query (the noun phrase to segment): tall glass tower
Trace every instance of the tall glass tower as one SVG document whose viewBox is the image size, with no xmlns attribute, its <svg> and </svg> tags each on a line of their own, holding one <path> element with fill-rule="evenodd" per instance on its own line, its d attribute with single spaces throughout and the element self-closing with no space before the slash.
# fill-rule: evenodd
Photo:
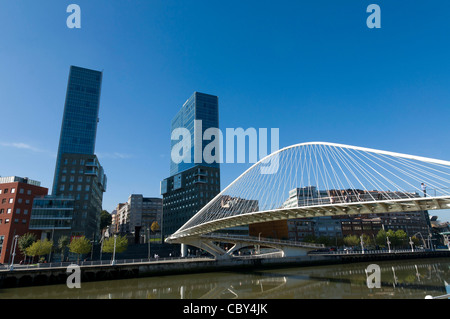
<svg viewBox="0 0 450 319">
<path fill-rule="evenodd" d="M 102 79 L 102 72 L 74 66 L 71 66 L 67 88 L 64 111 L 55 171 L 52 194 L 56 194 L 58 188 L 59 174 L 61 163 L 61 156 L 64 154 L 78 154 L 93 155 L 95 151 L 95 146 L 99 109 Z"/>
<path fill-rule="evenodd" d="M 218 103 L 218 97 L 216 96 L 198 92 L 194 92 L 192 96 L 185 102 L 180 110 L 173 119 L 171 125 L 171 131 L 177 128 L 185 128 L 189 130 L 191 137 L 191 163 L 186 163 L 182 162 L 178 164 L 172 161 L 170 167 L 170 175 L 173 176 L 181 172 L 200 164 L 204 166 L 219 168 L 219 163 L 216 162 L 209 164 L 202 159 L 202 163 L 195 163 L 194 158 L 194 147 L 195 143 L 194 139 L 195 135 L 194 132 L 195 128 L 194 124 L 194 120 L 201 121 L 202 129 L 202 136 L 206 129 L 211 128 L 219 128 Z M 202 141 L 202 153 L 204 148 L 210 141 Z M 178 141 L 171 140 L 171 150 Z"/>
<path fill-rule="evenodd" d="M 202 136 L 207 128 L 219 128 L 218 109 L 218 96 L 195 92 L 192 96 L 185 102 L 172 121 L 171 126 L 172 131 L 178 128 L 185 128 L 190 131 L 191 139 L 191 163 L 181 162 L 178 164 L 171 160 L 170 169 L 170 177 L 161 181 L 161 193 L 163 196 L 163 205 L 162 234 L 163 238 L 173 233 L 177 230 L 206 204 L 220 192 L 220 162 L 207 163 L 202 157 L 201 163 L 195 163 L 194 157 L 195 135 L 195 121 L 201 121 L 201 132 Z M 211 141 L 204 141 L 201 137 L 197 137 L 202 139 L 202 154 L 204 149 Z M 172 148 L 178 141 L 171 140 L 171 144 Z"/>
</svg>

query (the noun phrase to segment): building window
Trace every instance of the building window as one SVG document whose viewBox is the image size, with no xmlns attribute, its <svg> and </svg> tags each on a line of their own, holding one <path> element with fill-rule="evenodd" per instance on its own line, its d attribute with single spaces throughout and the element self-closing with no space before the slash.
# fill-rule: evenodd
<svg viewBox="0 0 450 319">
<path fill-rule="evenodd" d="M 9 223 L 9 219 L 5 219 L 5 224 Z"/>
<path fill-rule="evenodd" d="M 11 193 L 15 193 L 15 188 L 12 188 L 11 191 Z"/>
<path fill-rule="evenodd" d="M 27 190 L 27 195 L 31 195 L 31 190 Z"/>
<path fill-rule="evenodd" d="M 17 208 L 16 210 L 16 214 L 20 214 L 21 211 L 20 208 Z"/>
<path fill-rule="evenodd" d="M 11 214 L 11 208 L 8 208 L 7 210 L 7 214 Z"/>
<path fill-rule="evenodd" d="M 13 202 L 13 198 L 10 198 L 9 201 L 10 204 L 14 203 Z"/>
<path fill-rule="evenodd" d="M 20 194 L 23 194 L 24 193 L 24 189 L 22 188 L 20 188 L 19 191 Z M 1 192 L 0 191 L 0 193 L 1 193 Z"/>
</svg>

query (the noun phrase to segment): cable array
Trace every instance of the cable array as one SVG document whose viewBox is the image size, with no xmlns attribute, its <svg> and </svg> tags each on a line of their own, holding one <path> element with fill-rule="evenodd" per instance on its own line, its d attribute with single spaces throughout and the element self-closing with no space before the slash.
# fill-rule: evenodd
<svg viewBox="0 0 450 319">
<path fill-rule="evenodd" d="M 269 155 L 248 169 L 206 205 L 181 228 L 178 232 L 212 221 L 253 212 L 274 210 L 282 208 L 293 208 L 356 202 L 385 201 L 408 198 L 450 196 L 450 162 L 422 157 L 339 144 L 318 142 L 312 142 L 290 146 Z M 264 168 L 273 167 L 269 174 L 264 173 Z"/>
</svg>

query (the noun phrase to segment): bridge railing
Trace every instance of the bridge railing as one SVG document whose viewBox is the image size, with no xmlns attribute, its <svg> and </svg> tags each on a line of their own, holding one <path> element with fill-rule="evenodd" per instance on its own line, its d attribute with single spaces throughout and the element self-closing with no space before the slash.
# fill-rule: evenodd
<svg viewBox="0 0 450 319">
<path fill-rule="evenodd" d="M 324 248 L 323 244 L 312 243 L 302 242 L 287 240 L 275 239 L 262 237 L 252 236 L 239 236 L 227 234 L 213 234 L 211 235 L 202 235 L 203 238 L 216 239 L 225 239 L 237 241 L 247 241 L 258 244 L 259 243 L 280 244 L 282 245 L 295 246 L 313 248 Z"/>
<path fill-rule="evenodd" d="M 316 252 L 310 252 L 310 254 L 327 255 L 353 255 L 372 254 L 370 255 L 377 254 L 387 254 L 408 253 L 416 253 L 428 251 L 430 250 L 417 249 L 411 250 L 413 249 L 391 249 L 390 251 L 388 250 L 352 250 L 338 251 Z"/>
</svg>

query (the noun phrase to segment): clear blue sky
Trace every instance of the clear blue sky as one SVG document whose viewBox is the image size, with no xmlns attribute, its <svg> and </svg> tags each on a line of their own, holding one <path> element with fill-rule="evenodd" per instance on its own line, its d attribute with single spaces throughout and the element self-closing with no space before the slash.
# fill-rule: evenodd
<svg viewBox="0 0 450 319">
<path fill-rule="evenodd" d="M 170 146 L 170 120 L 194 90 L 219 96 L 220 128 L 280 128 L 280 147 L 307 141 L 327 141 L 450 160 L 449 120 L 450 114 L 450 1 L 355 0 L 335 1 L 284 1 L 144 0 L 140 1 L 72 0 L 21 1 L 0 0 L 0 176 L 26 176 L 41 181 L 43 186 L 51 189 L 62 117 L 69 67 L 75 65 L 104 71 L 96 151 L 109 178 L 108 190 L 104 196 L 104 208 L 112 212 L 118 202 L 124 202 L 132 192 L 159 197 L 159 181 L 169 176 Z M 82 29 L 66 28 L 66 6 L 75 2 L 81 7 Z M 366 7 L 374 2 L 381 7 L 381 29 L 368 29 Z M 234 179 L 249 165 L 223 164 L 222 169 L 222 189 Z M 441 214 L 439 218 L 448 220 L 447 214 Z"/>
</svg>

